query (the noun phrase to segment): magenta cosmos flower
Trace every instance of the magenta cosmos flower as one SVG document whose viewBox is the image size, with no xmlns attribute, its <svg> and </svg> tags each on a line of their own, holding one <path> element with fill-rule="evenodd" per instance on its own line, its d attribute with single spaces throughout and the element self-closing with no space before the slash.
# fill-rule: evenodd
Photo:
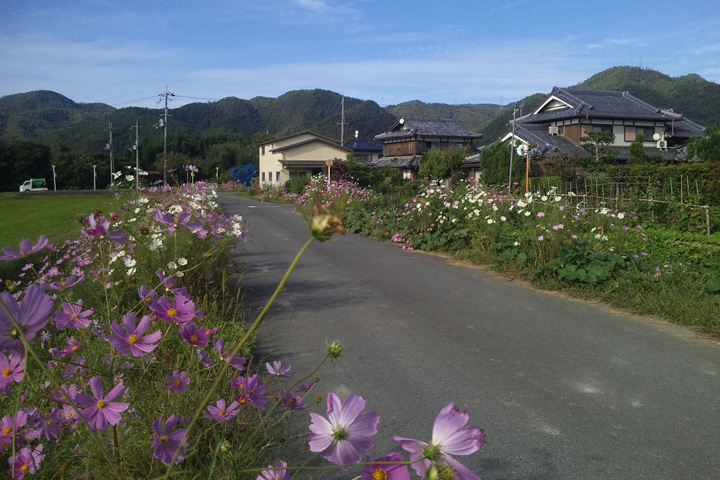
<svg viewBox="0 0 720 480">
<path fill-rule="evenodd" d="M 89 326 L 91 321 L 86 318 L 94 313 L 93 309 L 82 310 L 83 299 L 78 299 L 76 303 L 72 304 L 68 303 L 62 303 L 62 310 L 55 313 L 54 318 L 56 329 L 62 329 L 69 327 L 78 330 Z"/>
<path fill-rule="evenodd" d="M 186 342 L 193 346 L 203 346 L 207 344 L 210 336 L 217 331 L 217 328 L 208 329 L 204 327 L 199 326 L 193 322 L 189 322 L 181 325 L 179 328 L 179 334 Z"/>
<path fill-rule="evenodd" d="M 399 453 L 394 452 L 386 456 L 372 460 L 379 463 L 365 465 L 361 476 L 361 480 L 410 480 L 409 471 L 406 464 L 400 464 L 380 463 L 381 462 L 404 462 L 403 456 Z M 367 457 L 366 462 L 372 461 Z"/>
<path fill-rule="evenodd" d="M 53 304 L 52 298 L 46 294 L 41 286 L 34 284 L 29 286 L 25 292 L 23 299 L 20 303 L 7 291 L 0 293 L 0 300 L 7 309 L 0 307 L 0 349 L 24 351 L 20 335 L 8 314 L 12 316 L 28 340 L 33 339 L 40 330 L 45 326 L 49 319 Z"/>
<path fill-rule="evenodd" d="M 82 410 L 81 414 L 87 421 L 91 428 L 98 430 L 105 430 L 109 426 L 116 425 L 122 418 L 120 413 L 127 409 L 130 404 L 123 402 L 112 402 L 126 389 L 121 381 L 106 394 L 108 395 L 103 395 L 102 380 L 98 377 L 92 377 L 89 382 L 92 393 L 95 399 L 83 393 L 77 393 L 73 400 L 79 405 L 84 405 L 89 407 Z"/>
<path fill-rule="evenodd" d="M 152 439 L 152 446 L 155 447 L 153 455 L 167 465 L 170 465 L 175 454 L 180 449 L 176 459 L 176 463 L 183 461 L 183 455 L 187 447 L 185 440 L 187 429 L 183 428 L 173 431 L 173 430 L 182 417 L 172 414 L 162 427 L 162 419 L 156 419 L 152 425 L 155 434 Z"/>
<path fill-rule="evenodd" d="M 309 437 L 309 445 L 312 452 L 321 453 L 324 458 L 339 465 L 354 463 L 360 461 L 363 455 L 373 444 L 370 436 L 376 434 L 379 421 L 379 416 L 377 412 L 370 412 L 360 413 L 365 407 L 365 400 L 361 397 L 353 394 L 349 395 L 342 403 L 335 393 L 328 393 L 327 398 L 327 418 L 315 413 L 310 413 L 312 422 L 308 429 L 314 434 Z"/>
<path fill-rule="evenodd" d="M 41 234 L 37 242 L 34 246 L 29 238 L 20 241 L 19 250 L 9 246 L 2 247 L 3 256 L 0 256 L 0 260 L 12 260 L 21 258 L 37 252 L 48 246 L 49 242 L 47 238 Z"/>
<path fill-rule="evenodd" d="M 277 461 L 274 467 L 272 465 L 268 465 L 269 470 L 263 470 L 256 478 L 256 480 L 289 480 L 291 477 L 290 472 L 286 471 L 287 464 L 283 461 Z"/>
<path fill-rule="evenodd" d="M 175 370 L 172 374 L 166 376 L 165 384 L 170 392 L 177 393 L 183 391 L 187 389 L 189 385 L 191 380 L 188 376 L 186 372 L 182 371 Z"/>
<path fill-rule="evenodd" d="M 282 365 L 281 361 L 273 361 L 272 365 L 268 362 L 266 362 L 266 368 L 269 374 L 282 378 L 290 378 L 294 373 L 292 369 L 290 364 Z"/>
<path fill-rule="evenodd" d="M 190 298 L 184 295 L 176 295 L 172 301 L 166 296 L 161 297 L 151 303 L 149 308 L 157 318 L 170 322 L 179 323 L 187 322 L 193 319 L 196 315 L 195 305 Z"/>
<path fill-rule="evenodd" d="M 170 213 L 164 213 L 158 208 L 155 216 L 156 220 L 161 223 L 175 226 L 176 227 L 180 226 L 188 229 L 194 232 L 202 228 L 202 224 L 198 222 L 190 222 L 191 214 L 189 213 L 181 213 L 176 216 Z"/>
<path fill-rule="evenodd" d="M 153 350 L 158 346 L 154 343 L 161 339 L 162 335 L 161 330 L 142 336 L 149 326 L 152 320 L 150 316 L 143 316 L 136 328 L 136 318 L 134 313 L 130 312 L 123 316 L 123 322 L 124 330 L 114 320 L 111 325 L 112 334 L 108 338 L 109 343 L 120 353 L 124 355 L 141 356 Z"/>
<path fill-rule="evenodd" d="M 0 392 L 4 391 L 8 386 L 14 382 L 19 382 L 23 379 L 24 373 L 25 361 L 23 355 L 13 349 L 8 357 L 4 352 L 0 352 Z"/>
<path fill-rule="evenodd" d="M 209 405 L 206 409 L 204 416 L 206 418 L 212 419 L 220 423 L 224 423 L 232 419 L 240 412 L 238 403 L 234 401 L 226 406 L 226 403 L 224 399 L 219 399 L 215 405 Z"/>
<path fill-rule="evenodd" d="M 264 394 L 266 391 L 266 385 L 258 383 L 258 375 L 255 374 L 251 376 L 244 376 L 230 379 L 230 385 L 240 391 L 239 395 L 234 399 L 240 404 L 243 405 L 250 403 L 261 409 L 264 409 L 268 399 Z"/>
<path fill-rule="evenodd" d="M 42 454 L 43 449 L 43 445 L 39 444 L 33 449 L 29 446 L 23 447 L 20 451 L 16 453 L 14 457 L 8 458 L 8 463 L 11 467 L 7 472 L 11 479 L 22 479 L 25 475 L 34 473 L 38 470 L 40 462 L 45 458 L 45 454 Z M 11 470 L 14 466 L 14 470 Z"/>
<path fill-rule="evenodd" d="M 55 281 L 48 284 L 44 284 L 43 286 L 48 289 L 53 290 L 59 290 L 71 288 L 81 283 L 85 280 L 85 275 L 81 274 L 79 277 L 71 276 L 66 277 L 64 280 Z"/>
<path fill-rule="evenodd" d="M 455 460 L 451 455 L 468 455 L 478 451 L 485 442 L 483 431 L 477 427 L 465 427 L 469 419 L 467 411 L 461 413 L 455 403 L 450 403 L 443 408 L 434 421 L 432 439 L 429 444 L 418 440 L 401 437 L 393 437 L 403 449 L 410 452 L 410 461 L 423 460 L 412 465 L 420 477 L 425 478 L 425 472 L 434 464 L 451 466 L 457 477 L 462 480 L 480 480 L 480 478 L 467 468 Z"/>
</svg>

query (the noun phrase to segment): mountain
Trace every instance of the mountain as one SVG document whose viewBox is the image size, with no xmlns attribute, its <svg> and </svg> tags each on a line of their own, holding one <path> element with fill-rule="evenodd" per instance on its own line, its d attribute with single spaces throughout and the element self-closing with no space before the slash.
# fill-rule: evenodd
<svg viewBox="0 0 720 480">
<path fill-rule="evenodd" d="M 451 119 L 466 129 L 483 134 L 482 144 L 491 143 L 505 133 L 515 105 L 472 104 L 450 105 L 415 100 L 382 108 L 374 101 L 349 98 L 327 90 L 293 90 L 276 98 L 258 97 L 247 100 L 229 97 L 216 102 L 188 104 L 171 110 L 168 125 L 168 136 L 182 132 L 192 135 L 212 131 L 241 134 L 249 141 L 256 132 L 265 132 L 277 136 L 308 130 L 332 138 L 340 138 L 341 103 L 344 103 L 345 123 L 345 139 L 352 139 L 357 131 L 359 140 L 368 140 L 391 127 L 399 117 L 442 118 Z M 77 103 L 55 92 L 37 91 L 0 97 L 0 138 L 7 140 L 28 139 L 55 148 L 63 142 L 75 149 L 95 153 L 102 152 L 107 142 L 111 123 L 115 148 L 126 148 L 134 143 L 134 124 L 138 122 L 140 136 L 156 143 L 161 139 L 162 129 L 155 129 L 163 112 L 159 109 L 131 107 L 119 109 L 100 103 L 87 104 Z M 703 126 L 720 122 L 720 85 L 710 82 L 695 74 L 673 77 L 651 70 L 634 67 L 613 67 L 597 74 L 574 86 L 583 88 L 628 91 L 635 96 L 659 108 L 671 108 Z M 521 106 L 517 116 L 533 111 L 548 95 L 537 92 L 516 103 Z"/>
</svg>

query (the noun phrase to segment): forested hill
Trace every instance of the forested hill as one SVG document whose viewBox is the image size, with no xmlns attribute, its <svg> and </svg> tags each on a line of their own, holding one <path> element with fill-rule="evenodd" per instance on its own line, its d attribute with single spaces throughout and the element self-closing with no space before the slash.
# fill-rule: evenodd
<svg viewBox="0 0 720 480">
<path fill-rule="evenodd" d="M 0 138 L 7 140 L 29 140 L 47 145 L 54 149 L 63 144 L 75 149 L 94 153 L 101 152 L 108 140 L 109 124 L 113 126 L 114 144 L 131 145 L 134 141 L 134 124 L 139 123 L 139 137 L 153 139 L 161 135 L 158 125 L 162 110 L 132 107 L 118 109 L 108 105 L 77 103 L 55 92 L 36 91 L 0 97 Z M 308 130 L 333 138 L 340 138 L 341 108 L 342 95 L 318 89 L 292 91 L 276 98 L 258 97 L 247 100 L 230 97 L 215 102 L 190 104 L 170 110 L 169 135 L 182 132 L 190 135 L 209 131 L 240 133 L 249 141 L 258 131 L 277 136 Z M 626 91 L 659 108 L 671 108 L 701 125 L 720 124 L 720 85 L 710 82 L 695 74 L 678 77 L 670 77 L 659 72 L 635 67 L 614 67 L 594 75 L 576 86 L 583 88 Z M 512 118 L 513 105 L 472 104 L 458 105 L 427 103 L 418 100 L 382 107 L 373 101 L 345 98 L 345 139 L 352 139 L 356 130 L 361 140 L 368 140 L 390 128 L 399 117 L 449 118 L 470 131 L 483 134 L 482 143 L 490 143 L 506 132 L 508 120 Z M 546 97 L 547 93 L 537 93 L 519 101 L 525 114 L 537 107 Z"/>
</svg>

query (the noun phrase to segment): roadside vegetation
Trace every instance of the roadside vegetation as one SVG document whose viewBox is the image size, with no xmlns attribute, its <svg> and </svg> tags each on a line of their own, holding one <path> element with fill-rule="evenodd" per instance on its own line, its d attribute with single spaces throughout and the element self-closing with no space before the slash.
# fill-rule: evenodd
<svg viewBox="0 0 720 480">
<path fill-rule="evenodd" d="M 343 179 L 327 183 L 325 175 L 307 179 L 302 193 L 293 193 L 277 188 L 265 188 L 258 198 L 284 198 L 297 204 L 308 215 L 316 205 L 343 218 L 347 231 L 396 243 L 403 249 L 445 253 L 503 274 L 528 281 L 540 288 L 564 292 L 578 298 L 597 300 L 640 314 L 647 314 L 690 327 L 720 338 L 720 210 L 716 204 L 696 206 L 716 194 L 713 186 L 718 177 L 718 166 L 711 163 L 673 170 L 665 166 L 637 165 L 624 168 L 624 174 L 642 172 L 643 186 L 621 202 L 616 202 L 616 184 L 604 177 L 587 177 L 564 182 L 561 176 L 545 178 L 535 183 L 538 189 L 525 192 L 523 171 L 514 172 L 514 183 L 510 190 L 499 181 L 496 185 L 463 180 L 459 168 L 453 169 L 456 151 L 426 157 L 425 172 L 436 172 L 439 178 L 452 176 L 452 180 L 419 182 L 393 187 L 392 172 L 372 182 L 357 182 L 356 172 L 363 169 L 350 159 Z M 675 195 L 679 189 L 678 177 L 686 185 L 684 202 L 662 202 L 658 186 L 675 174 Z M 601 188 L 613 192 L 607 197 L 594 196 Z M 484 159 L 500 156 L 490 148 Z M 493 175 L 493 163 L 487 160 L 488 176 Z M 498 163 L 507 161 L 505 149 Z M 654 195 L 655 202 L 645 201 L 649 195 Z M 498 169 L 498 177 L 509 173 Z"/>
</svg>

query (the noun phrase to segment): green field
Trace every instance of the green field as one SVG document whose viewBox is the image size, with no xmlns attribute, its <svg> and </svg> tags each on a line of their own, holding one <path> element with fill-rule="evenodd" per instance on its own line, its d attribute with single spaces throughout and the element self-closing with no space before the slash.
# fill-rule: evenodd
<svg viewBox="0 0 720 480">
<path fill-rule="evenodd" d="M 45 235 L 52 243 L 59 243 L 77 236 L 80 226 L 78 217 L 88 215 L 99 210 L 110 212 L 116 209 L 120 202 L 115 197 L 113 192 L 99 192 L 91 194 L 76 195 L 52 194 L 39 195 L 32 193 L 0 193 L 0 247 L 8 245 L 16 247 L 23 238 L 30 238 L 34 243 L 41 234 Z"/>
</svg>

